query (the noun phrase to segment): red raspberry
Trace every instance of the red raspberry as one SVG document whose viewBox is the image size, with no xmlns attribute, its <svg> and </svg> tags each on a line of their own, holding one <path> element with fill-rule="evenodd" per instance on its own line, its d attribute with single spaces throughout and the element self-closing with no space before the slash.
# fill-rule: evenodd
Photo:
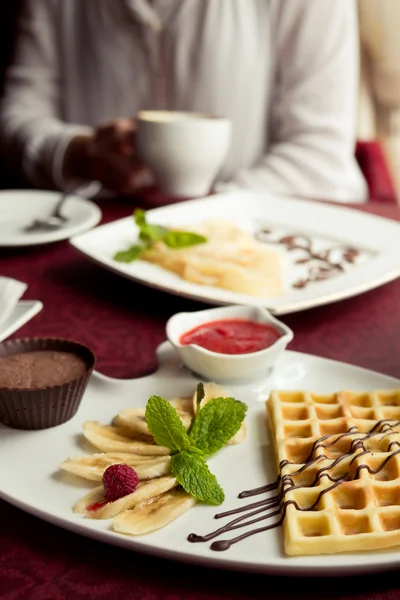
<svg viewBox="0 0 400 600">
<path fill-rule="evenodd" d="M 116 464 L 107 468 L 104 473 L 102 481 L 106 492 L 106 500 L 110 502 L 134 492 L 139 482 L 139 479 L 137 474 L 133 468 L 126 464 Z"/>
</svg>

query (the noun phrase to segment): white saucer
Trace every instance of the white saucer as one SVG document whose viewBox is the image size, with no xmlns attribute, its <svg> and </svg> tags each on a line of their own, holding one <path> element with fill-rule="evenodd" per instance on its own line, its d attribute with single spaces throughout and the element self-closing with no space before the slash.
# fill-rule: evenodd
<svg viewBox="0 0 400 600">
<path fill-rule="evenodd" d="M 4 322 L 0 323 L 0 342 L 6 339 L 30 320 L 42 310 L 43 306 L 42 302 L 33 300 L 23 300 L 18 302 L 14 309 L 7 319 Z"/>
<path fill-rule="evenodd" d="M 57 230 L 49 231 L 25 232 L 24 228 L 35 218 L 44 218 L 50 215 L 56 203 L 60 198 L 60 192 L 29 190 L 8 190 L 0 192 L 0 246 L 4 247 L 37 245 L 66 239 L 74 235 L 85 231 L 97 225 L 101 218 L 101 212 L 98 206 L 89 200 L 71 194 L 67 200 L 63 209 L 63 214 L 69 219 L 64 226 Z"/>
</svg>

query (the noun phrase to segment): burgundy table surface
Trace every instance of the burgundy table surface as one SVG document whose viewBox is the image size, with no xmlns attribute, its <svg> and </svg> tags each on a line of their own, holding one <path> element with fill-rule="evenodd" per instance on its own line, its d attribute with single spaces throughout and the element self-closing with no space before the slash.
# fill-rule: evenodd
<svg viewBox="0 0 400 600">
<path fill-rule="evenodd" d="M 50 525 L 0 501 L 0 599 L 5 600 L 120 599 L 173 600 L 231 599 L 257 598 L 286 599 L 300 597 L 315 598 L 347 598 L 388 599 L 400 598 L 400 581 L 396 572 L 360 578 L 298 579 L 227 572 L 177 563 L 138 554 L 86 539 Z M 167 318 L 177 311 L 198 309 L 205 306 L 127 281 L 89 262 L 65 241 L 47 246 L 0 250 L 0 274 L 20 278 L 29 285 L 25 298 L 43 300 L 44 310 L 19 332 L 17 336 L 65 336 L 89 344 L 97 354 L 97 369 L 111 376 L 124 378 L 139 376 L 156 369 L 155 350 L 165 338 L 164 328 Z M 290 349 L 344 361 L 400 378 L 400 279 L 357 297 L 282 318 L 296 333 Z M 134 206 L 126 201 L 120 200 L 101 204 L 104 222 L 129 215 Z M 400 207 L 371 203 L 363 209 L 379 215 L 400 220 Z"/>
</svg>

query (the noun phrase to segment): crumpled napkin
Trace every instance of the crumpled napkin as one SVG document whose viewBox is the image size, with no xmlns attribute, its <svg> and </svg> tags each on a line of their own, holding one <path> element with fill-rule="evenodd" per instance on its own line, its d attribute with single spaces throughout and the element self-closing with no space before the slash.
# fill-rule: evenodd
<svg viewBox="0 0 400 600">
<path fill-rule="evenodd" d="M 28 287 L 27 284 L 11 278 L 0 276 L 0 324 L 6 321 L 13 311 L 16 305 Z"/>
</svg>

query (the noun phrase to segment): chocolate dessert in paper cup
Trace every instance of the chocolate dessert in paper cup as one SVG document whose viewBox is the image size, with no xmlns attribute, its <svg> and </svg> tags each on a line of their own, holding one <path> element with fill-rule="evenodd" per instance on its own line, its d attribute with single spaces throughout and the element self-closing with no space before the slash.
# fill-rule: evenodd
<svg viewBox="0 0 400 600">
<path fill-rule="evenodd" d="M 77 342 L 55 338 L 20 338 L 0 343 L 0 422 L 10 427 L 21 429 L 45 429 L 64 423 L 73 417 L 78 409 L 95 364 L 95 356 L 89 348 Z"/>
</svg>

